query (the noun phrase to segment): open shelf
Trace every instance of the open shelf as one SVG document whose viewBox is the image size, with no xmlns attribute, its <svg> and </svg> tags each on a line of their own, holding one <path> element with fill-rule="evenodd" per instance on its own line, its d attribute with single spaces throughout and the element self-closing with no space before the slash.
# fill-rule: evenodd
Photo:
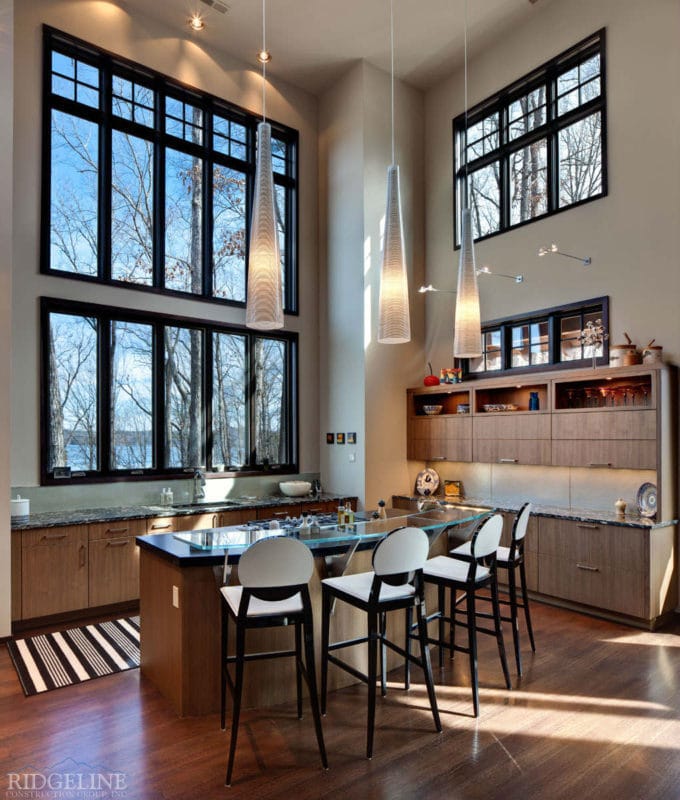
<svg viewBox="0 0 680 800">
<path fill-rule="evenodd" d="M 424 406 L 435 405 L 442 405 L 442 410 L 438 416 L 463 413 L 458 410 L 461 405 L 467 405 L 469 412 L 470 398 L 470 393 L 468 389 L 439 391 L 435 389 L 426 393 L 417 393 L 412 394 L 412 401 L 411 414 L 418 416 L 427 416 L 424 410 Z"/>
<path fill-rule="evenodd" d="M 526 384 L 483 388 L 475 389 L 475 413 L 480 414 L 503 413 L 496 410 L 488 410 L 487 406 L 507 406 L 516 408 L 508 408 L 508 413 L 513 413 L 530 410 L 530 394 L 535 391 L 538 395 L 538 411 L 549 411 L 548 398 L 548 383 L 543 383 Z"/>
<path fill-rule="evenodd" d="M 555 410 L 601 408 L 649 408 L 655 405 L 651 374 L 644 375 L 606 379 L 601 376 L 597 378 L 555 383 Z"/>
</svg>

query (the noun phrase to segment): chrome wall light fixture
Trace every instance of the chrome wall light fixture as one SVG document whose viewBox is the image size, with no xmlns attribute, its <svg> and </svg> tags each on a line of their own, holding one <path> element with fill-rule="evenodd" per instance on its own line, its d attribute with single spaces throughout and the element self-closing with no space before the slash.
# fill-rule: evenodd
<svg viewBox="0 0 680 800">
<path fill-rule="evenodd" d="M 553 242 L 549 247 L 540 247 L 538 251 L 538 256 L 541 257 L 548 255 L 559 255 L 579 261 L 585 266 L 589 266 L 592 262 L 591 256 L 581 257 L 561 251 L 560 251 L 557 243 Z"/>
<path fill-rule="evenodd" d="M 378 343 L 395 344 L 409 342 L 411 338 L 408 290 L 408 279 L 405 255 L 399 176 L 399 167 L 396 163 L 395 152 L 394 93 L 394 43 L 393 0 L 390 0 L 390 42 L 391 64 L 391 164 L 388 168 L 387 177 L 387 197 L 379 296 Z"/>
<path fill-rule="evenodd" d="M 257 127 L 257 156 L 249 248 L 246 313 L 246 326 L 257 330 L 270 330 L 280 328 L 284 326 L 282 287 L 281 260 L 278 237 L 271 150 L 271 126 L 266 120 L 266 64 L 272 59 L 266 48 L 266 0 L 262 0 L 262 47 L 257 57 L 262 64 L 262 120 Z"/>
</svg>

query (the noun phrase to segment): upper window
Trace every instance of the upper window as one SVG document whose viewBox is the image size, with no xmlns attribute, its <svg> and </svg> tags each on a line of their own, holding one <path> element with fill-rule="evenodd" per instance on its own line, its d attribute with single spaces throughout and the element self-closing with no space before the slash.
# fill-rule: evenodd
<svg viewBox="0 0 680 800">
<path fill-rule="evenodd" d="M 211 96 L 188 89 L 163 76 L 45 28 L 45 79 L 42 272 L 187 295 L 243 305 L 246 299 L 248 243 L 259 117 Z M 297 132 L 271 122 L 276 211 L 281 248 L 285 312 L 296 313 Z"/>
<path fill-rule="evenodd" d="M 466 202 L 471 212 L 474 239 L 482 239 L 607 194 L 606 160 L 605 30 L 595 34 L 454 120 L 454 188 L 456 215 L 455 246 L 460 244 L 460 212 Z"/>
<path fill-rule="evenodd" d="M 590 322 L 601 320 L 604 328 L 608 330 L 608 297 L 600 297 L 555 308 L 531 312 L 525 315 L 487 322 L 482 325 L 482 337 L 483 351 L 479 357 L 467 360 L 467 377 L 488 377 L 503 371 L 523 371 L 539 368 L 581 367 L 595 359 L 600 365 L 608 362 L 608 344 L 606 340 L 598 345 L 583 344 L 581 333 Z"/>
<path fill-rule="evenodd" d="M 66 477 L 83 479 L 179 473 L 198 467 L 234 473 L 265 470 L 296 471 L 296 334 L 257 335 L 244 329 L 97 305 L 42 299 L 43 384 L 44 388 L 42 466 L 43 483 Z"/>
</svg>

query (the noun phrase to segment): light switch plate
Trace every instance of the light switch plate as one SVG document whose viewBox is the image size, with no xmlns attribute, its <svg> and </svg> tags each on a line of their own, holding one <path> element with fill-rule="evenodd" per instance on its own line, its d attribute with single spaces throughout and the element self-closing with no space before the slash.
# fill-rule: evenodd
<svg viewBox="0 0 680 800">
<path fill-rule="evenodd" d="M 174 608 L 179 608 L 179 591 L 178 586 L 174 585 L 172 587 L 172 604 Z"/>
</svg>

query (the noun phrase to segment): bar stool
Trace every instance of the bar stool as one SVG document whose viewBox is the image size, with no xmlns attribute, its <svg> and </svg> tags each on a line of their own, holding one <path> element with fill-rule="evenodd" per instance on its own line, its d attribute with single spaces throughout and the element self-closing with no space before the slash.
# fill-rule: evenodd
<svg viewBox="0 0 680 800">
<path fill-rule="evenodd" d="M 372 758 L 374 734 L 378 649 L 380 643 L 380 676 L 382 697 L 386 695 L 386 647 L 423 668 L 431 710 L 437 732 L 442 731 L 434 689 L 426 628 L 422 570 L 429 548 L 427 534 L 419 528 L 405 527 L 391 531 L 375 548 L 372 558 L 373 571 L 324 579 L 322 583 L 322 638 L 321 711 L 326 714 L 328 663 L 334 664 L 368 685 L 367 758 Z M 368 636 L 330 643 L 329 637 L 331 609 L 335 599 L 365 611 L 368 618 Z M 420 658 L 416 657 L 386 638 L 386 614 L 390 611 L 416 608 Z M 368 642 L 368 676 L 330 653 L 339 649 Z"/>
<path fill-rule="evenodd" d="M 296 665 L 297 707 L 298 717 L 302 718 L 301 686 L 303 676 L 308 687 L 317 740 L 323 767 L 327 769 L 328 765 L 322 730 L 318 699 L 314 655 L 312 611 L 308 586 L 314 567 L 313 557 L 308 547 L 298 540 L 286 537 L 261 539 L 250 546 L 241 556 L 238 567 L 240 586 L 222 586 L 222 641 L 221 728 L 225 730 L 226 690 L 228 686 L 233 699 L 231 736 L 225 785 L 230 786 L 236 748 L 245 662 L 267 658 L 294 657 Z M 250 629 L 275 627 L 294 624 L 295 630 L 295 649 L 247 654 L 245 650 L 246 631 Z M 234 621 L 236 629 L 236 654 L 228 655 L 229 618 Z M 229 664 L 235 664 L 235 681 L 229 671 Z M 304 638 L 304 663 L 302 651 Z"/>
<path fill-rule="evenodd" d="M 443 666 L 443 649 L 449 649 L 453 656 L 456 651 L 465 652 L 469 655 L 474 714 L 476 718 L 479 714 L 479 697 L 477 651 L 477 632 L 495 636 L 507 690 L 511 686 L 503 638 L 496 575 L 496 555 L 502 531 L 503 519 L 498 513 L 479 523 L 469 544 L 469 555 L 463 559 L 452 556 L 440 556 L 427 560 L 423 569 L 424 582 L 438 586 L 439 611 L 427 617 L 427 622 L 438 620 L 438 638 L 428 640 L 439 647 L 440 666 Z M 480 626 L 477 621 L 478 617 L 488 616 L 476 611 L 476 591 L 486 587 L 490 587 L 494 626 L 493 630 Z M 467 627 L 469 645 L 465 647 L 455 642 L 455 626 Z M 458 620 L 456 615 L 464 613 L 457 606 L 466 601 L 466 622 Z M 448 588 L 450 597 L 450 616 L 445 616 L 445 593 Z M 445 623 L 449 623 L 449 641 L 445 636 Z M 456 599 L 457 590 L 464 592 Z"/>
<path fill-rule="evenodd" d="M 524 547 L 528 523 L 532 508 L 531 502 L 527 502 L 521 507 L 514 520 L 510 547 L 499 546 L 497 550 L 496 567 L 508 570 L 508 601 L 499 597 L 499 604 L 510 607 L 510 616 L 501 616 L 502 621 L 511 622 L 517 672 L 522 677 L 522 667 L 519 630 L 518 608 L 523 610 L 532 651 L 536 652 L 529 605 L 524 557 Z M 470 543 L 467 542 L 451 551 L 451 555 L 455 557 L 470 557 Z M 519 569 L 522 602 L 518 601 L 515 569 Z"/>
</svg>

